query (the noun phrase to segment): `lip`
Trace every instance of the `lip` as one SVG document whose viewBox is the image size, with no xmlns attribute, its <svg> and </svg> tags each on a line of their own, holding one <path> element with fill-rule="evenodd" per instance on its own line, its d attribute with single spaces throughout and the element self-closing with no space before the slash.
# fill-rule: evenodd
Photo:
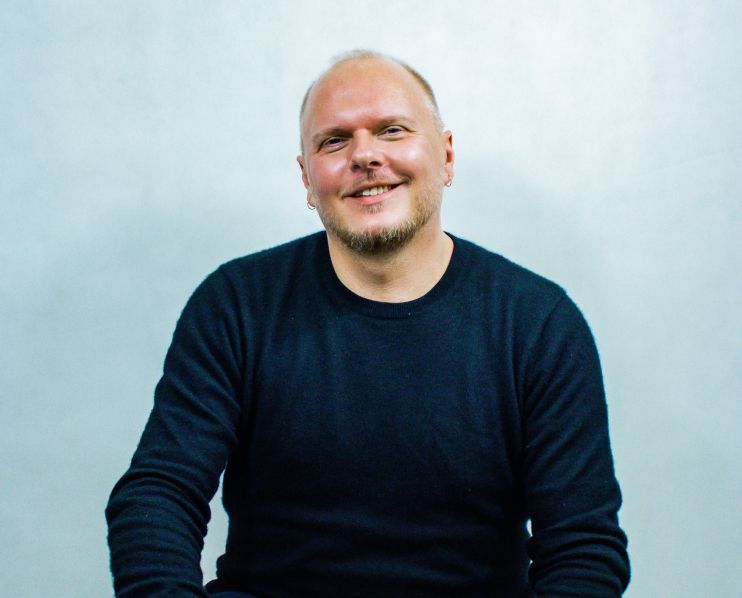
<svg viewBox="0 0 742 598">
<path fill-rule="evenodd" d="M 361 206 L 367 206 L 376 204 L 385 201 L 403 184 L 399 183 L 388 191 L 376 195 L 368 196 L 361 196 L 357 197 L 352 195 L 346 196 L 346 199 L 349 199 Z M 375 186 L 384 186 L 376 184 Z"/>
<path fill-rule="evenodd" d="M 362 205 L 372 205 L 386 199 L 404 183 L 401 182 L 376 182 L 357 187 L 349 193 L 345 195 L 345 199 L 350 199 Z M 391 189 L 380 194 L 369 196 L 354 196 L 359 192 L 376 187 L 382 187 L 385 186 L 391 186 Z"/>
</svg>

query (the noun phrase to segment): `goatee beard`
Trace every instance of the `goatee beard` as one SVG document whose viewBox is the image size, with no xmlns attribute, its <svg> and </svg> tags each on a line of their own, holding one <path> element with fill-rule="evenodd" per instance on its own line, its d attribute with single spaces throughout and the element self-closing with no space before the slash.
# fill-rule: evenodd
<svg viewBox="0 0 742 598">
<path fill-rule="evenodd" d="M 400 249 L 409 243 L 415 235 L 430 219 L 433 213 L 425 204 L 418 204 L 416 210 L 409 219 L 395 226 L 371 231 L 358 232 L 346 229 L 339 225 L 331 215 L 324 214 L 318 205 L 318 213 L 327 231 L 335 236 L 350 249 L 358 254 L 369 255 L 382 255 L 392 253 Z M 373 212 L 381 210 L 380 206 L 369 206 L 369 211 Z"/>
<path fill-rule="evenodd" d="M 350 249 L 356 253 L 368 255 L 380 255 L 394 252 L 403 247 L 412 239 L 419 228 L 424 224 L 410 220 L 396 227 L 374 231 L 358 233 L 344 230 L 332 230 L 328 228 L 334 234 Z"/>
</svg>

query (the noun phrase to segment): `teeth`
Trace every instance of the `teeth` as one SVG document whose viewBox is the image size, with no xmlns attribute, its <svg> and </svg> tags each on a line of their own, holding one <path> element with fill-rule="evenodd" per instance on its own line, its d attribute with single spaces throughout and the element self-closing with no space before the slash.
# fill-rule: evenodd
<svg viewBox="0 0 742 598">
<path fill-rule="evenodd" d="M 391 186 L 376 186 L 378 187 L 373 187 L 369 189 L 363 190 L 360 194 L 360 196 L 373 196 L 389 191 L 391 188 Z"/>
</svg>

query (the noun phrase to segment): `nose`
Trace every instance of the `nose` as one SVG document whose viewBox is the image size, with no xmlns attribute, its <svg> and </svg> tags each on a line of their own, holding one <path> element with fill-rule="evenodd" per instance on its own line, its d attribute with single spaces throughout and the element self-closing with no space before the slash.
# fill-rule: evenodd
<svg viewBox="0 0 742 598">
<path fill-rule="evenodd" d="M 378 145 L 378 140 L 369 132 L 363 131 L 355 134 L 352 141 L 350 157 L 350 167 L 352 171 L 358 172 L 379 167 L 382 163 L 383 159 L 383 155 Z"/>
</svg>

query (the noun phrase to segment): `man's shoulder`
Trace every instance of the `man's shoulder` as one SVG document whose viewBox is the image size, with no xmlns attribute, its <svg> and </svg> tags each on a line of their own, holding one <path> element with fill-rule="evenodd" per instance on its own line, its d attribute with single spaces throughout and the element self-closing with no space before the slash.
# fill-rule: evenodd
<svg viewBox="0 0 742 598">
<path fill-rule="evenodd" d="M 451 235 L 455 243 L 466 255 L 468 263 L 467 268 L 472 275 L 472 279 L 505 292 L 509 295 L 539 295 L 548 298 L 558 298 L 564 294 L 563 288 L 555 282 L 501 255 L 474 242 Z"/>
<path fill-rule="evenodd" d="M 325 238 L 324 232 L 320 231 L 264 249 L 232 259 L 223 264 L 220 269 L 228 271 L 236 271 L 259 268 L 272 268 L 304 258 L 314 251 Z"/>
<path fill-rule="evenodd" d="M 304 279 L 312 260 L 318 255 L 318 251 L 325 240 L 325 235 L 322 231 L 232 259 L 222 264 L 215 272 L 240 286 L 246 284 L 252 286 L 256 284 L 270 288 L 280 285 L 282 281 L 288 282 L 297 277 Z"/>
<path fill-rule="evenodd" d="M 266 301 L 268 296 L 283 292 L 293 285 L 305 283 L 308 275 L 310 261 L 315 257 L 324 239 L 324 233 L 318 232 L 269 248 L 235 258 L 225 262 L 206 276 L 194 293 L 195 296 L 206 296 L 212 302 L 217 297 L 239 297 L 241 302 L 248 296 L 254 296 Z"/>
<path fill-rule="evenodd" d="M 578 330 L 587 330 L 584 319 L 578 307 L 559 284 L 494 252 L 468 241 L 457 239 L 455 240 L 466 253 L 470 254 L 467 267 L 467 294 L 478 304 L 484 306 L 488 313 L 503 317 L 513 325 L 513 330 L 542 331 L 547 321 L 552 321 L 552 332 L 557 331 L 573 333 Z"/>
</svg>

